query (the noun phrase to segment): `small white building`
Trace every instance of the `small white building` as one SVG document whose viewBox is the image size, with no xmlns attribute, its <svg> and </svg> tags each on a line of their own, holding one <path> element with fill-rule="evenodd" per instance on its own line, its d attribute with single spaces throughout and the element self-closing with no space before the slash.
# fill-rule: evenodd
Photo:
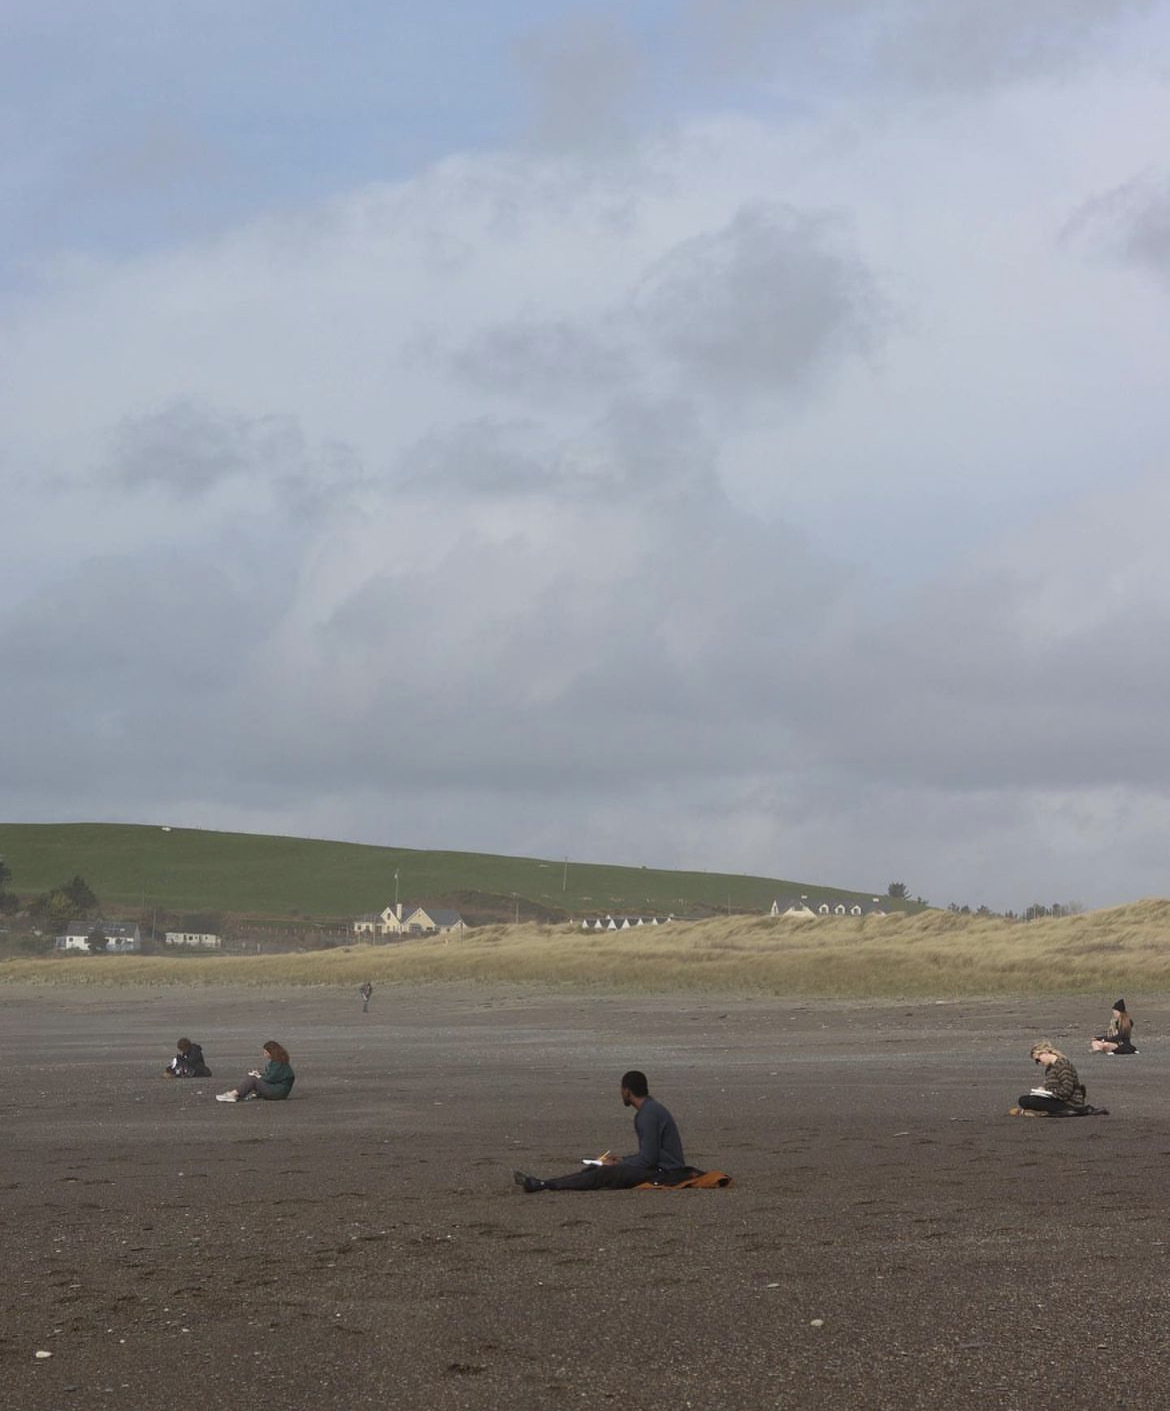
<svg viewBox="0 0 1170 1411">
<path fill-rule="evenodd" d="M 106 939 L 104 950 L 108 953 L 133 953 L 141 950 L 141 938 L 139 926 L 135 923 L 96 922 L 71 922 L 64 935 L 55 937 L 54 949 L 60 952 L 76 951 L 86 953 L 90 951 L 89 936 L 101 933 Z"/>
<path fill-rule="evenodd" d="M 176 947 L 185 947 L 208 950 L 217 950 L 222 948 L 222 938 L 214 933 L 199 933 L 168 931 L 165 935 L 165 945 Z"/>
</svg>

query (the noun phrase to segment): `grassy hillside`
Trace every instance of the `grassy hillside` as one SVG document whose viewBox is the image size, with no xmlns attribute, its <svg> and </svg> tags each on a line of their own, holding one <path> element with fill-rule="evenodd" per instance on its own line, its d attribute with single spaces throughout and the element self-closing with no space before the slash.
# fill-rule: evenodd
<svg viewBox="0 0 1170 1411">
<path fill-rule="evenodd" d="M 852 999 L 881 998 L 950 998 L 1015 994 L 1094 993 L 1105 1006 L 1116 992 L 1135 997 L 1170 991 L 1170 954 L 1163 941 L 1170 922 L 1170 901 L 1148 901 L 1112 910 L 1026 923 L 932 911 L 858 920 L 799 920 L 765 917 L 726 917 L 611 933 L 582 932 L 572 927 L 485 927 L 457 940 L 422 938 L 391 946 L 355 945 L 307 954 L 246 957 L 78 957 L 0 961 L 0 982 L 81 985 L 356 985 L 368 977 L 378 987 L 425 982 L 535 984 L 618 993 L 672 992 Z"/>
<path fill-rule="evenodd" d="M 714 873 L 691 873 L 479 854 L 389 848 L 306 839 L 115 824 L 0 824 L 0 854 L 12 869 L 14 889 L 23 896 L 44 892 L 80 873 L 107 907 L 124 911 L 157 908 L 173 913 L 211 911 L 256 916 L 334 921 L 381 908 L 394 900 L 396 868 L 402 901 L 454 902 L 468 892 L 498 898 L 505 912 L 516 897 L 522 916 L 546 909 L 577 916 L 585 912 L 767 911 L 773 900 L 804 892 L 847 901 L 873 895 L 778 879 Z"/>
</svg>

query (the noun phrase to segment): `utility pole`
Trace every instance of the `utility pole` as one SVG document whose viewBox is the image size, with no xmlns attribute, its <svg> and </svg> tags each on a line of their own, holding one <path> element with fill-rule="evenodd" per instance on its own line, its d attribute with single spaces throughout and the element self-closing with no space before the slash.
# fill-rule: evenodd
<svg viewBox="0 0 1170 1411">
<path fill-rule="evenodd" d="M 567 891 L 567 874 L 568 858 L 566 854 L 564 861 L 563 878 L 562 889 L 563 893 Z"/>
</svg>

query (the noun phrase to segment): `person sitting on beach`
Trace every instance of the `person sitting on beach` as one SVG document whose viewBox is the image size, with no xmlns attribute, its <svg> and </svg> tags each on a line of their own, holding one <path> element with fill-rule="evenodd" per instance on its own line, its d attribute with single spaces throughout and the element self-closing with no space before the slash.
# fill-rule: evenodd
<svg viewBox="0 0 1170 1411">
<path fill-rule="evenodd" d="M 177 1054 L 164 1071 L 165 1076 L 173 1078 L 200 1078 L 211 1077 L 212 1073 L 205 1061 L 201 1045 L 185 1037 L 181 1037 L 177 1042 Z"/>
<path fill-rule="evenodd" d="M 251 1070 L 247 1078 L 234 1089 L 216 1096 L 216 1100 L 222 1102 L 235 1102 L 256 1098 L 271 1100 L 282 1100 L 288 1098 L 296 1078 L 287 1051 L 278 1041 L 270 1040 L 263 1045 L 262 1053 L 268 1061 L 264 1071 Z"/>
<path fill-rule="evenodd" d="M 1091 1042 L 1091 1050 L 1095 1052 L 1103 1052 L 1113 1055 L 1129 1055 L 1138 1053 L 1132 1042 L 1133 1021 L 1127 1012 L 1124 998 L 1119 998 L 1114 1004 L 1106 1034 L 1094 1037 Z"/>
<path fill-rule="evenodd" d="M 1032 1045 L 1030 1057 L 1045 1068 L 1043 1086 L 1019 1097 L 1019 1109 L 1055 1115 L 1080 1115 L 1095 1110 L 1087 1107 L 1085 1089 L 1072 1062 L 1049 1041 L 1044 1040 Z"/>
<path fill-rule="evenodd" d="M 619 1158 L 607 1152 L 596 1162 L 566 1176 L 543 1179 L 518 1171 L 513 1171 L 513 1180 L 528 1194 L 546 1190 L 573 1191 L 604 1189 L 629 1189 L 645 1183 L 673 1186 L 697 1173 L 685 1163 L 680 1134 L 674 1120 L 665 1107 L 650 1095 L 646 1076 L 640 1071 L 630 1070 L 620 1079 L 620 1095 L 624 1105 L 635 1109 L 634 1125 L 639 1144 L 637 1153 Z"/>
</svg>

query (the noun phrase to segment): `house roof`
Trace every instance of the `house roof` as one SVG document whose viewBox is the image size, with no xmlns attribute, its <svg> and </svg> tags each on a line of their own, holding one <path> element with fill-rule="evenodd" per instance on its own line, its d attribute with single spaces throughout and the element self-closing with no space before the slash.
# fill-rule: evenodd
<svg viewBox="0 0 1170 1411">
<path fill-rule="evenodd" d="M 404 908 L 403 918 L 405 922 L 418 911 L 422 911 L 438 926 L 452 926 L 460 923 L 462 919 L 460 913 L 456 910 L 448 908 L 441 908 L 419 905 L 412 908 L 409 912 Z"/>
<path fill-rule="evenodd" d="M 131 938 L 138 933 L 137 923 L 127 923 L 105 922 L 100 920 L 95 922 L 71 921 L 62 934 L 69 936 L 78 936 L 87 937 L 99 929 L 109 939 Z"/>
</svg>

